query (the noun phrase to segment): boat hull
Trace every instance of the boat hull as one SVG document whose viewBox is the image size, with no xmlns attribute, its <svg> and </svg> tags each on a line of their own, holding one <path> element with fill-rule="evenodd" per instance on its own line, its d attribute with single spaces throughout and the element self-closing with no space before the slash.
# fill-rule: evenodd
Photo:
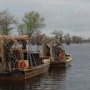
<svg viewBox="0 0 90 90">
<path fill-rule="evenodd" d="M 70 66 L 71 66 L 71 62 L 72 58 L 71 57 L 69 58 L 65 59 L 67 60 L 61 61 L 52 61 L 50 64 L 50 68 L 66 68 Z"/>
<path fill-rule="evenodd" d="M 39 66 L 35 66 L 35 67 L 31 69 L 26 69 L 28 70 L 24 71 L 15 70 L 11 72 L 0 72 L 0 81 L 3 80 L 9 80 L 10 81 L 15 80 L 13 81 L 19 80 L 23 80 L 28 79 L 33 77 L 47 72 L 49 68 L 50 63 L 46 63 L 44 64 L 43 64 Z"/>
</svg>

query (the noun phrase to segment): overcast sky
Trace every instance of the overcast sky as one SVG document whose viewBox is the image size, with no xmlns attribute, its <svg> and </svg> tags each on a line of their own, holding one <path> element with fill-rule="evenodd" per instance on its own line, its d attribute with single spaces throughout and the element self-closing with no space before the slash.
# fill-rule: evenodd
<svg viewBox="0 0 90 90">
<path fill-rule="evenodd" d="M 17 16 L 15 17 L 21 18 L 24 14 L 25 12 L 34 10 L 35 11 L 39 12 L 41 16 L 45 18 L 46 28 L 45 26 L 44 31 L 45 33 L 49 33 L 53 30 L 63 30 L 63 32 L 67 33 L 71 33 L 71 34 L 87 36 L 89 37 L 90 35 L 90 0 L 0 0 L 0 9 L 3 10 L 8 9 L 8 11 L 15 15 Z"/>
</svg>

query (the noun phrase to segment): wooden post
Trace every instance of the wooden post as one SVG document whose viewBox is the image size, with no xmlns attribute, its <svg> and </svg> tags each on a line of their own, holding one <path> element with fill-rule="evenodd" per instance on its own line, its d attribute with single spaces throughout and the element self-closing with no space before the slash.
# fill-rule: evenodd
<svg viewBox="0 0 90 90">
<path fill-rule="evenodd" d="M 30 51 L 29 40 L 27 40 L 27 49 L 26 47 L 27 51 L 27 59 L 29 62 L 29 67 L 33 67 L 33 64 L 32 59 L 30 53 Z"/>
<path fill-rule="evenodd" d="M 54 61 L 54 49 L 53 51 L 54 45 L 52 41 L 50 44 L 50 54 L 51 62 Z"/>
<path fill-rule="evenodd" d="M 6 66 L 4 54 L 4 40 L 0 40 L 0 48 L 1 50 L 0 55 L 2 62 L 2 68 L 0 69 L 5 69 Z"/>
<path fill-rule="evenodd" d="M 45 57 L 46 51 L 46 49 L 45 42 L 42 42 L 42 56 Z"/>
</svg>

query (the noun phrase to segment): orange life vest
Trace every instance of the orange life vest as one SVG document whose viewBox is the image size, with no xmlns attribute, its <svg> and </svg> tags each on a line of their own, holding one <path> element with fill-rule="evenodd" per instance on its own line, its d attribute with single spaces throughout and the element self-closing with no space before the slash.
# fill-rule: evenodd
<svg viewBox="0 0 90 90">
<path fill-rule="evenodd" d="M 64 59 L 64 54 L 59 54 L 59 58 L 58 56 L 59 61 L 65 60 Z"/>
<path fill-rule="evenodd" d="M 28 67 L 24 60 L 20 60 L 18 63 L 18 68 L 21 69 L 26 70 Z"/>
</svg>

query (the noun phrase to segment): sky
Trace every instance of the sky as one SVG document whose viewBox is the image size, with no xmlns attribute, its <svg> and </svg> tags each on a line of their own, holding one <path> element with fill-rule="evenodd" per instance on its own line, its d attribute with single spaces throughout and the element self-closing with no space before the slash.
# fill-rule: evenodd
<svg viewBox="0 0 90 90">
<path fill-rule="evenodd" d="M 39 12 L 41 16 L 45 18 L 44 24 L 45 22 L 46 26 L 41 30 L 45 33 L 49 35 L 53 30 L 63 30 L 64 33 L 69 33 L 73 35 L 79 35 L 83 36 L 88 37 L 90 36 L 90 0 L 0 0 L 0 9 L 1 11 L 6 9 L 14 15 L 15 15 L 18 20 L 23 17 L 25 12 L 32 11 L 34 11 L 32 10 Z"/>
</svg>

